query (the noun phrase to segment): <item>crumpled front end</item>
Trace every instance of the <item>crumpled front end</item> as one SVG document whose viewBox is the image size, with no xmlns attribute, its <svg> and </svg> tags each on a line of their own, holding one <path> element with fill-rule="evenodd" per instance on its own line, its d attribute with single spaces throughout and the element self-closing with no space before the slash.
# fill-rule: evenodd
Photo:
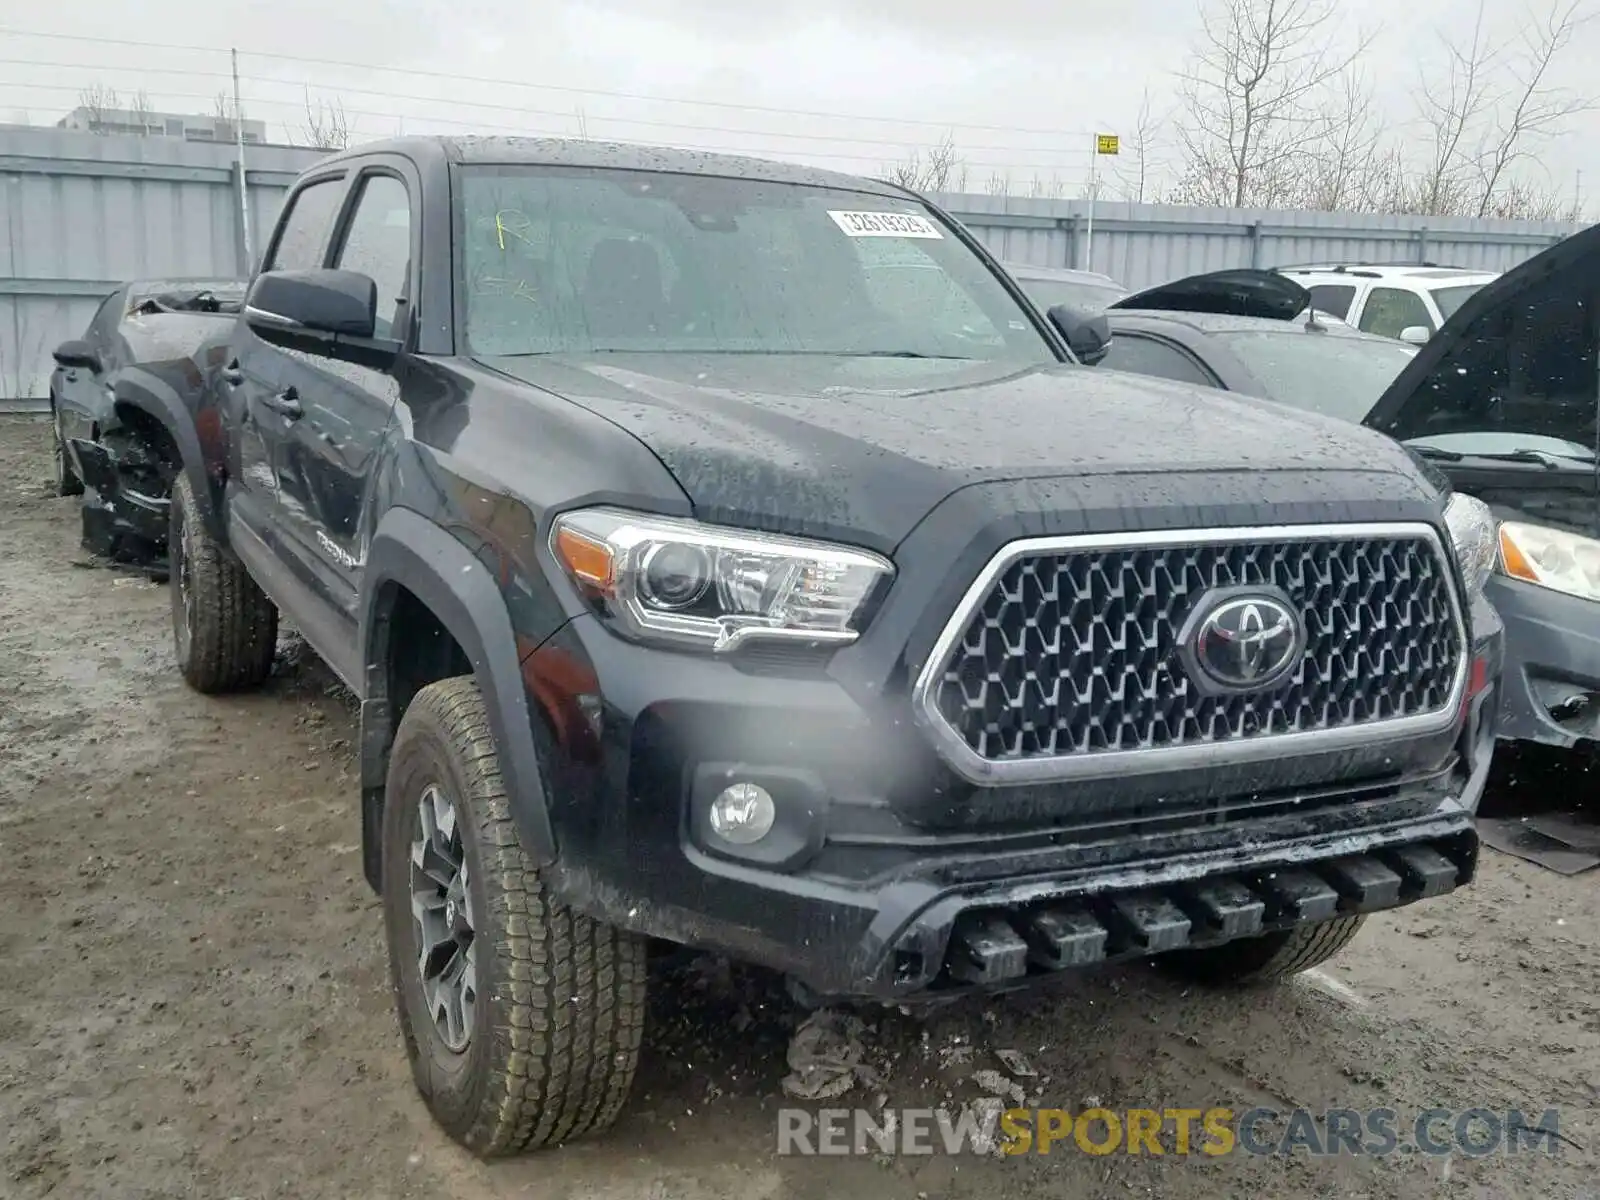
<svg viewBox="0 0 1600 1200">
<path fill-rule="evenodd" d="M 170 485 L 174 464 L 168 462 L 160 440 L 135 427 L 120 426 L 102 433 L 100 440 L 73 438 L 68 444 L 84 487 L 82 508 L 82 543 L 92 554 L 118 562 L 140 566 L 158 573 L 165 571 Z"/>
</svg>

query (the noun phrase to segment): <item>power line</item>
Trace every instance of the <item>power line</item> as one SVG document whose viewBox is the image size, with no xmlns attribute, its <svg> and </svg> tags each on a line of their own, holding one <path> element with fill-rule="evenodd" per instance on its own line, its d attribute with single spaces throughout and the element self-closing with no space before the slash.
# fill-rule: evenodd
<svg viewBox="0 0 1600 1200">
<path fill-rule="evenodd" d="M 894 147 L 902 151 L 920 146 L 904 139 L 881 138 L 730 127 L 689 122 L 666 121 L 586 113 L 588 119 L 623 125 L 811 141 Z M 568 119 L 574 116 L 573 110 L 550 110 L 511 104 L 440 97 L 417 97 L 401 93 L 342 85 L 328 86 L 309 81 L 243 74 L 244 82 L 322 90 L 335 98 L 353 94 L 388 99 L 417 102 L 437 101 L 460 107 Z M 53 62 L 24 59 L 0 58 L 0 66 L 33 66 L 52 69 L 113 71 L 126 74 L 181 75 L 230 80 L 231 74 L 224 72 Z M 1021 146 L 963 143 L 957 149 L 1025 154 L 1071 153 L 1054 147 Z M 46 90 L 71 91 L 67 85 L 6 81 L 10 85 Z M 164 95 L 185 95 L 163 90 Z"/>
<path fill-rule="evenodd" d="M 570 130 L 541 128 L 531 125 L 511 125 L 477 120 L 467 121 L 437 116 L 345 108 L 343 114 L 378 121 L 441 125 L 465 132 L 487 132 L 549 137 L 573 137 Z M 678 148 L 705 152 L 770 157 L 777 155 L 807 155 L 815 159 L 874 164 L 882 168 L 888 155 L 856 153 L 824 149 L 714 145 L 670 139 Z M 962 153 L 959 165 L 971 170 L 1060 175 L 1063 171 L 1079 169 L 1073 164 L 968 158 Z M 246 109 L 264 107 L 305 111 L 299 101 L 276 99 L 247 98 Z M 0 82 L 0 89 L 15 88 L 36 91 L 82 92 L 81 88 L 57 84 L 35 85 Z M 161 90 L 158 95 L 174 99 L 215 101 L 215 94 Z M 367 141 L 394 136 L 393 129 L 363 129 L 349 131 Z M 920 153 L 933 147 L 893 143 L 901 149 Z M 274 114 L 274 118 L 287 129 L 292 129 L 293 119 Z M 552 114 L 570 118 L 575 114 Z M 991 148 L 1002 152 L 1005 147 Z"/>
<path fill-rule="evenodd" d="M 889 117 L 677 97 L 601 89 L 534 83 L 522 80 L 478 76 L 286 54 L 251 49 L 244 52 L 247 56 L 291 63 L 361 71 L 396 73 L 411 77 L 432 78 L 454 83 L 474 83 L 498 87 L 511 87 L 666 104 L 678 104 L 748 112 L 758 112 L 849 121 L 909 125 L 948 130 L 964 129 L 993 132 L 1022 133 L 1050 138 L 1089 138 L 1089 130 L 1069 130 Z M 0 25 L 0 34 L 151 50 L 220 54 L 228 52 L 219 47 L 160 43 L 86 35 L 23 30 Z"/>
</svg>

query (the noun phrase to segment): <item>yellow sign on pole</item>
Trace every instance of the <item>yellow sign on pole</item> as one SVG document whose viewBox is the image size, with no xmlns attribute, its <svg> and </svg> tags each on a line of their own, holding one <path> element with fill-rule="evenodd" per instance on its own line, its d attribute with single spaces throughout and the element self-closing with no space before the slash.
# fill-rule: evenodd
<svg viewBox="0 0 1600 1200">
<path fill-rule="evenodd" d="M 1119 154 L 1119 136 L 1112 134 L 1096 134 L 1096 154 L 1115 156 Z"/>
</svg>

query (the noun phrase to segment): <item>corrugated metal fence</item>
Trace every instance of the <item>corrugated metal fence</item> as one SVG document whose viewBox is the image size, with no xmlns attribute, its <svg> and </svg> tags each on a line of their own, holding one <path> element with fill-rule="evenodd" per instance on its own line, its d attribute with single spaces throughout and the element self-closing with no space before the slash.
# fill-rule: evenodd
<svg viewBox="0 0 1600 1200">
<path fill-rule="evenodd" d="M 1495 271 L 1509 269 L 1575 231 L 1570 222 L 1533 222 L 1432 217 L 1226 209 L 1100 202 L 1093 213 L 1092 264 L 1086 254 L 1088 203 L 962 194 L 937 197 L 1001 258 L 1012 263 L 1093 269 L 1110 275 L 1137 290 L 1194 273 L 1237 267 L 1265 268 L 1318 262 L 1433 263 Z"/>
<path fill-rule="evenodd" d="M 81 335 L 101 298 L 129 278 L 236 276 L 247 273 L 238 203 L 235 155 L 232 146 L 156 138 L 118 137 L 13 127 L 0 129 L 0 404 L 47 397 L 52 348 L 63 340 Z M 285 190 L 298 172 L 319 156 L 313 151 L 282 147 L 250 147 L 246 159 L 253 246 L 257 249 L 276 217 Z"/>
<path fill-rule="evenodd" d="M 128 278 L 247 275 L 239 216 L 233 147 L 155 138 L 109 137 L 15 126 L 0 128 L 0 407 L 47 396 L 52 347 L 81 333 L 100 298 Z M 1507 269 L 1573 231 L 1568 224 L 1219 209 L 1101 203 L 1095 213 L 1091 265 L 1086 258 L 1087 203 L 963 194 L 937 198 L 1005 260 L 1043 265 L 1088 266 L 1112 275 L 1131 287 L 1143 287 L 1199 271 L 1249 265 L 1268 267 L 1316 260 L 1437 262 L 1497 270 Z M 314 150 L 254 146 L 246 152 L 253 247 L 258 251 L 294 175 L 318 157 Z"/>
</svg>

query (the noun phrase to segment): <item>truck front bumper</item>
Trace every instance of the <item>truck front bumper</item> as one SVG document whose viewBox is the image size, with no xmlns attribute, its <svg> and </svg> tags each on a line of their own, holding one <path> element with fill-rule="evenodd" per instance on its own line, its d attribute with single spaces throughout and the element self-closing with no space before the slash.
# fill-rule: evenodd
<svg viewBox="0 0 1600 1200">
<path fill-rule="evenodd" d="M 892 810 L 896 786 L 945 786 L 936 774 L 917 776 L 846 691 L 824 673 L 760 670 L 623 643 L 590 618 L 579 618 L 522 662 L 538 742 L 549 768 L 558 857 L 548 879 L 563 902 L 623 929 L 729 955 L 783 972 L 817 997 L 912 1001 L 969 990 L 1025 987 L 1067 968 L 1217 943 L 1332 917 L 1404 905 L 1458 888 L 1474 875 L 1478 843 L 1471 820 L 1485 786 L 1493 747 L 1502 653 L 1498 621 L 1476 622 L 1474 679 L 1453 744 L 1429 767 L 1353 782 L 1189 799 L 1132 813 L 1109 804 L 1070 822 L 1010 820 L 998 826 L 927 828 L 899 823 Z M 718 839 L 707 816 L 712 798 L 739 782 L 758 783 L 775 801 L 773 831 L 750 847 Z"/>
</svg>

